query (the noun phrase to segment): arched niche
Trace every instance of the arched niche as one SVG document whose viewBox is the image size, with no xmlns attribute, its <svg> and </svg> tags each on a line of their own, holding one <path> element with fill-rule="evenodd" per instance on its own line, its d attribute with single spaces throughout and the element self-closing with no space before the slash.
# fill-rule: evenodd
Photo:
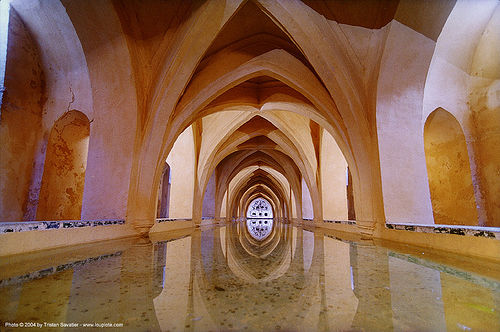
<svg viewBox="0 0 500 332">
<path fill-rule="evenodd" d="M 37 212 L 37 220 L 73 220 L 80 219 L 87 161 L 90 126 L 90 122 L 84 113 L 75 110 L 67 112 L 56 121 L 50 133 L 48 141 L 38 207 Z"/>
<path fill-rule="evenodd" d="M 169 214 L 170 193 L 171 181 L 171 172 L 169 164 L 165 163 L 163 172 L 159 187 L 158 196 L 157 214 L 157 218 L 168 218 Z"/>
<path fill-rule="evenodd" d="M 272 219 L 273 217 L 273 210 L 271 205 L 267 200 L 262 197 L 258 197 L 253 200 L 252 201 L 249 205 L 247 210 L 246 213 L 247 218 L 261 218 Z"/>
<path fill-rule="evenodd" d="M 426 121 L 424 129 L 424 143 L 427 171 L 435 224 L 468 225 L 478 225 L 478 219 L 467 148 L 464 134 L 458 121 L 448 112 L 440 107 L 430 114 Z"/>
</svg>

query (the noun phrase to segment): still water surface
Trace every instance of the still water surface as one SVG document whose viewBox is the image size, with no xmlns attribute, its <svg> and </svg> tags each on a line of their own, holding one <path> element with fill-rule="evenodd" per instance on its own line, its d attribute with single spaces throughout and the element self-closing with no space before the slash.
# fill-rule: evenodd
<svg viewBox="0 0 500 332">
<path fill-rule="evenodd" d="M 106 331 L 377 331 L 500 331 L 500 285 L 494 276 L 484 276 L 417 256 L 374 245 L 370 242 L 347 238 L 322 229 L 309 230 L 276 221 L 270 235 L 260 241 L 250 234 L 244 222 L 224 226 L 198 229 L 177 238 L 134 239 L 84 246 L 72 251 L 55 251 L 49 255 L 18 257 L 0 265 L 0 320 L 3 329 L 6 323 L 34 323 L 45 324 L 41 330 L 60 331 L 87 331 L 86 323 L 101 327 L 116 324 L 124 327 L 106 327 Z M 76 323 L 79 327 L 69 327 L 62 324 Z M 57 327 L 48 328 L 46 323 L 52 323 Z M 21 331 L 13 327 L 5 330 Z"/>
</svg>

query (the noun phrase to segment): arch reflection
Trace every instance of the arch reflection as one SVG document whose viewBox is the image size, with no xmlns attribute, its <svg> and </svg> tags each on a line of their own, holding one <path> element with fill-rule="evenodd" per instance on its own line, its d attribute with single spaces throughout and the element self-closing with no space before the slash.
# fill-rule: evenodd
<svg viewBox="0 0 500 332">
<path fill-rule="evenodd" d="M 174 237 L 159 237 L 152 243 L 147 239 L 126 239 L 90 251 L 91 256 L 72 256 L 79 261 L 67 261 L 70 251 L 63 257 L 52 255 L 42 264 L 55 264 L 53 268 L 42 270 L 48 274 L 40 278 L 40 271 L 7 280 L 7 284 L 0 283 L 0 321 L 5 322 L 7 317 L 14 317 L 18 320 L 77 322 L 92 319 L 97 322 L 124 322 L 123 331 L 244 331 L 409 331 L 436 331 L 457 330 L 457 326 L 479 331 L 499 331 L 500 325 L 498 318 L 500 286 L 495 274 L 481 275 L 467 269 L 439 264 L 426 258 L 375 246 L 370 242 L 320 229 L 308 229 L 274 220 L 272 234 L 263 241 L 256 241 L 249 236 L 244 223 L 234 223 L 221 227 L 210 227 L 189 230 Z M 17 262 L 1 272 L 20 270 Z M 38 306 L 50 304 L 51 311 L 38 310 Z M 494 264 L 482 262 L 490 269 Z"/>
<path fill-rule="evenodd" d="M 258 241 L 261 241 L 267 238 L 271 234 L 273 226 L 273 219 L 265 219 L 249 218 L 246 222 L 246 226 L 249 233 L 251 237 Z"/>
</svg>

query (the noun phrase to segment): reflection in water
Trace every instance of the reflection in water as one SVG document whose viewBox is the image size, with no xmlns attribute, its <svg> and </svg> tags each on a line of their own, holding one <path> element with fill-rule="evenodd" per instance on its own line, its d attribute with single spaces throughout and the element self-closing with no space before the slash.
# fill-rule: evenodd
<svg viewBox="0 0 500 332">
<path fill-rule="evenodd" d="M 268 237 L 271 233 L 273 226 L 273 219 L 253 219 L 249 218 L 248 220 L 247 218 L 246 224 L 248 231 L 252 237 L 258 241 L 261 241 Z"/>
<path fill-rule="evenodd" d="M 317 228 L 314 232 L 275 221 L 271 231 L 264 240 L 258 241 L 251 235 L 246 222 L 194 231 L 188 236 L 176 240 L 152 243 L 145 241 L 130 243 L 117 254 L 89 260 L 87 264 L 78 264 L 38 279 L 15 282 L 0 288 L 0 322 L 57 322 L 92 322 L 125 323 L 118 331 L 165 331 L 170 330 L 207 331 L 211 330 L 288 331 L 372 330 L 383 331 L 424 331 L 465 330 L 500 331 L 500 287 L 498 281 L 434 263 L 427 264 L 409 255 L 401 254 L 364 242 L 355 242 L 334 238 Z"/>
</svg>

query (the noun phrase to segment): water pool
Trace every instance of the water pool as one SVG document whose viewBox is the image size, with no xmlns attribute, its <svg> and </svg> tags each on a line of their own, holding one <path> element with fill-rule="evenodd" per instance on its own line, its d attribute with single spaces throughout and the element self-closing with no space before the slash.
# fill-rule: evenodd
<svg viewBox="0 0 500 332">
<path fill-rule="evenodd" d="M 270 235 L 261 241 L 251 237 L 243 222 L 219 227 L 198 228 L 183 234 L 155 237 L 152 241 L 145 239 L 130 239 L 49 251 L 27 256 L 16 256 L 0 262 L 0 325 L 8 331 L 20 329 L 15 324 L 32 325 L 35 330 L 64 331 L 88 331 L 92 326 L 112 331 L 408 331 L 500 331 L 500 285 L 496 271 L 487 268 L 488 264 L 477 262 L 486 273 L 478 274 L 465 268 L 442 264 L 427 258 L 431 253 L 405 250 L 399 251 L 322 229 L 308 229 L 276 222 Z"/>
</svg>

